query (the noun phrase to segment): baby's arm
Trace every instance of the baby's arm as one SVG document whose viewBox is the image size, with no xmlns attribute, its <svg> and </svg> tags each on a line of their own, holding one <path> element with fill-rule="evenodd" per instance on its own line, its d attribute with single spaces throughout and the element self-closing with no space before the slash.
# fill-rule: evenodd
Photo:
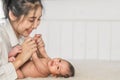
<svg viewBox="0 0 120 80">
<path fill-rule="evenodd" d="M 38 45 L 38 48 L 37 55 L 45 58 L 49 58 L 49 56 L 48 56 L 46 51 L 45 48 L 44 44 L 42 43 L 44 43 L 40 34 L 36 34 L 34 37 L 35 40 L 37 45 Z"/>
<path fill-rule="evenodd" d="M 46 58 L 50 58 L 49 57 L 46 52 L 45 47 L 41 47 L 38 49 L 42 57 Z"/>
<path fill-rule="evenodd" d="M 41 77 L 47 77 L 49 72 L 49 70 L 47 70 L 47 67 L 45 65 L 46 60 L 45 62 L 46 59 L 44 58 L 39 58 L 37 55 L 37 53 L 33 53 L 32 58 L 33 63 L 36 68 L 41 75 Z"/>
<path fill-rule="evenodd" d="M 22 49 L 20 45 L 16 45 L 18 46 L 13 47 L 8 54 L 9 61 L 14 61 L 15 60 L 15 56 L 22 51 Z"/>
<path fill-rule="evenodd" d="M 37 53 L 33 53 L 32 58 L 32 60 L 34 64 L 38 70 L 39 71 L 42 66 L 43 68 L 43 64 L 41 60 L 43 58 L 39 58 L 37 55 Z"/>
</svg>

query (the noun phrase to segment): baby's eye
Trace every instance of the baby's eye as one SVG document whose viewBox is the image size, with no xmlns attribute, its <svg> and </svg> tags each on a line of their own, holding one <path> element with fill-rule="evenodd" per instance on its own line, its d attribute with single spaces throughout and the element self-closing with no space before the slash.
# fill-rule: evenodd
<svg viewBox="0 0 120 80">
<path fill-rule="evenodd" d="M 58 65 L 57 70 L 59 70 L 59 66 Z"/>
<path fill-rule="evenodd" d="M 40 19 L 39 17 L 38 21 L 42 20 Z"/>
<path fill-rule="evenodd" d="M 58 61 L 61 62 L 61 60 Z"/>
</svg>

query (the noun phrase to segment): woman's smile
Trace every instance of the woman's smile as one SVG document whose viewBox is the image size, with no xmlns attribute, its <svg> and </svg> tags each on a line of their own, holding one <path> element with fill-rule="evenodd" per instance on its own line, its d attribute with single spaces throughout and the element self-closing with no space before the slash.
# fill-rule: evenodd
<svg viewBox="0 0 120 80">
<path fill-rule="evenodd" d="M 26 29 L 26 31 L 29 35 L 31 33 L 33 29 Z"/>
</svg>

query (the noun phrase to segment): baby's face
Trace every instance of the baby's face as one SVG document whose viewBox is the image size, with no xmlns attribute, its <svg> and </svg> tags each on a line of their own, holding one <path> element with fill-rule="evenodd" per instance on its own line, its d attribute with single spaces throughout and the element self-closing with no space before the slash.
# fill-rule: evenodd
<svg viewBox="0 0 120 80">
<path fill-rule="evenodd" d="M 58 75 L 60 74 L 63 75 L 67 74 L 69 69 L 68 64 L 66 61 L 60 58 L 55 58 L 51 60 L 48 62 L 48 67 L 51 73 L 51 74 L 55 75 L 59 74 Z"/>
</svg>

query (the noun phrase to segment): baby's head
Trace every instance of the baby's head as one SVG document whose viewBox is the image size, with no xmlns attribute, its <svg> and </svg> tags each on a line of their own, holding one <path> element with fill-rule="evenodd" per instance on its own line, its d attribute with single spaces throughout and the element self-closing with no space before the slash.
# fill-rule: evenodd
<svg viewBox="0 0 120 80">
<path fill-rule="evenodd" d="M 75 71 L 73 65 L 69 62 L 63 59 L 59 58 L 53 58 L 55 59 L 51 59 L 48 63 L 48 67 L 50 72 L 53 76 L 60 77 L 66 77 L 64 78 L 73 77 L 75 73 Z"/>
</svg>

